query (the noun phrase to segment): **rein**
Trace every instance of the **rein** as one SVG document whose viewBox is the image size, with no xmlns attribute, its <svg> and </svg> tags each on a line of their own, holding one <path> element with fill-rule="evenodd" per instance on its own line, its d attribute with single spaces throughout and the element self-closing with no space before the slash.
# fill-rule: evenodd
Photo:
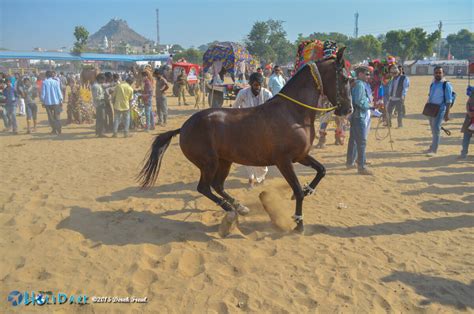
<svg viewBox="0 0 474 314">
<path fill-rule="evenodd" d="M 326 112 L 334 110 L 338 107 L 336 106 L 335 106 L 327 108 L 319 108 L 308 105 L 301 102 L 295 99 L 280 92 L 277 95 L 282 97 L 296 104 L 306 108 L 309 109 L 316 111 Z M 323 94 L 323 88 L 322 83 L 320 77 L 319 71 L 314 63 L 310 63 L 309 65 L 311 74 L 316 85 L 316 90 L 320 91 L 321 95 Z M 313 66 L 316 67 L 316 74 L 313 67 Z M 337 82 L 337 77 L 336 80 Z"/>
<path fill-rule="evenodd" d="M 280 93 L 277 94 L 277 95 L 282 97 L 293 102 L 294 103 L 304 107 L 312 110 L 326 112 L 331 111 L 336 109 L 338 107 L 334 106 L 329 108 L 316 108 L 305 104 L 284 94 Z"/>
</svg>

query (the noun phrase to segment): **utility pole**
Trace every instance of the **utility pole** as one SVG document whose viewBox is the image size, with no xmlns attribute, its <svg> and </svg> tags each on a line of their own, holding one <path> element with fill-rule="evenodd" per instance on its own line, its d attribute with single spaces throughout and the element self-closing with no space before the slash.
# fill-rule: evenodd
<svg viewBox="0 0 474 314">
<path fill-rule="evenodd" d="M 156 26 L 157 30 L 156 45 L 159 46 L 160 42 L 159 24 L 159 9 L 156 9 Z"/>
<path fill-rule="evenodd" d="M 354 36 L 357 40 L 358 37 L 358 24 L 359 14 L 357 11 L 355 14 L 355 21 Z"/>
<path fill-rule="evenodd" d="M 440 19 L 438 26 L 438 30 L 440 34 L 438 45 L 438 60 L 442 59 L 441 58 L 441 49 L 442 33 L 442 22 Z"/>
</svg>

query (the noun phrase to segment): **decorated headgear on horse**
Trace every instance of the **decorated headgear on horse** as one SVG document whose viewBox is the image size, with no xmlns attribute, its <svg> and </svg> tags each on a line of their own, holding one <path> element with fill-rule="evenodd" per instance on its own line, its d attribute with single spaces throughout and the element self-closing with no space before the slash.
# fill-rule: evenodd
<svg viewBox="0 0 474 314">
<path fill-rule="evenodd" d="M 298 47 L 296 59 L 295 64 L 295 72 L 296 72 L 308 63 L 312 61 L 315 62 L 336 57 L 338 48 L 336 42 L 329 40 L 325 41 L 315 40 L 307 40 L 300 43 Z"/>
<path fill-rule="evenodd" d="M 330 58 L 336 56 L 337 50 L 337 45 L 335 41 L 330 40 L 326 40 L 323 45 L 323 58 Z"/>
<path fill-rule="evenodd" d="M 262 84 L 264 80 L 263 75 L 257 72 L 255 72 L 251 74 L 249 78 L 249 83 L 250 85 L 255 82 Z"/>
</svg>

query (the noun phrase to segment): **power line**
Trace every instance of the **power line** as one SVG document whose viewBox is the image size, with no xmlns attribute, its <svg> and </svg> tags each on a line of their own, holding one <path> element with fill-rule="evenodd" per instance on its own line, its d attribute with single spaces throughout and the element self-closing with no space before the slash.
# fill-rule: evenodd
<svg viewBox="0 0 474 314">
<path fill-rule="evenodd" d="M 422 24 L 410 25 L 398 27 L 388 27 L 383 29 L 379 29 L 375 30 L 376 29 L 363 30 L 363 33 L 382 33 L 393 30 L 403 30 L 420 27 L 423 28 L 429 27 L 436 28 L 438 25 L 434 23 L 430 24 Z M 443 25 L 447 26 L 464 25 L 468 25 L 472 24 L 468 22 L 466 23 L 443 23 Z"/>
<path fill-rule="evenodd" d="M 462 23 L 446 23 L 443 25 L 473 25 L 473 22 L 464 22 Z"/>
<path fill-rule="evenodd" d="M 420 22 L 416 24 L 408 24 L 402 25 L 383 28 L 369 28 L 368 30 L 364 30 L 365 33 L 374 33 L 392 30 L 403 29 L 418 27 L 430 27 L 428 26 L 436 27 L 439 21 L 428 21 L 424 22 Z M 449 21 L 449 23 L 444 23 L 444 25 L 466 25 L 472 23 L 474 23 L 474 20 L 470 19 L 465 19 L 461 20 L 442 20 L 445 21 Z"/>
</svg>

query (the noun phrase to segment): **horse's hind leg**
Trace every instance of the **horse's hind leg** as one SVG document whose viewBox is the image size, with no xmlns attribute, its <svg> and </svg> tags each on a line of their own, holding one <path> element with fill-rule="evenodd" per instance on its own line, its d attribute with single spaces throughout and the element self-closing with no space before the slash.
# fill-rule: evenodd
<svg viewBox="0 0 474 314">
<path fill-rule="evenodd" d="M 234 209 L 234 206 L 225 198 L 221 199 L 212 193 L 210 185 L 216 174 L 216 163 L 214 163 L 213 168 L 209 167 L 207 168 L 201 168 L 201 177 L 197 188 L 199 192 L 213 201 L 226 211 L 227 215 L 223 219 L 221 224 L 219 227 L 219 234 L 223 237 L 227 236 L 231 231 L 235 225 L 237 221 L 238 217 L 237 213 Z"/>
<path fill-rule="evenodd" d="M 310 184 L 304 187 L 303 190 L 305 196 L 313 194 L 316 187 L 325 175 L 326 173 L 325 167 L 315 159 L 309 155 L 299 162 L 303 165 L 308 166 L 312 168 L 317 171 L 317 173 L 315 177 L 310 183 Z"/>
<path fill-rule="evenodd" d="M 229 173 L 232 162 L 220 159 L 219 162 L 218 168 L 212 182 L 212 186 L 217 193 L 233 205 L 234 207 L 240 215 L 245 215 L 249 213 L 249 209 L 238 202 L 232 197 L 224 190 L 224 183 Z"/>
<path fill-rule="evenodd" d="M 233 211 L 234 209 L 230 203 L 225 199 L 220 198 L 212 193 L 211 186 L 212 181 L 216 173 L 215 167 L 207 167 L 205 168 L 201 168 L 201 175 L 200 180 L 198 184 L 197 190 L 202 194 L 214 202 L 226 211 Z"/>
</svg>

